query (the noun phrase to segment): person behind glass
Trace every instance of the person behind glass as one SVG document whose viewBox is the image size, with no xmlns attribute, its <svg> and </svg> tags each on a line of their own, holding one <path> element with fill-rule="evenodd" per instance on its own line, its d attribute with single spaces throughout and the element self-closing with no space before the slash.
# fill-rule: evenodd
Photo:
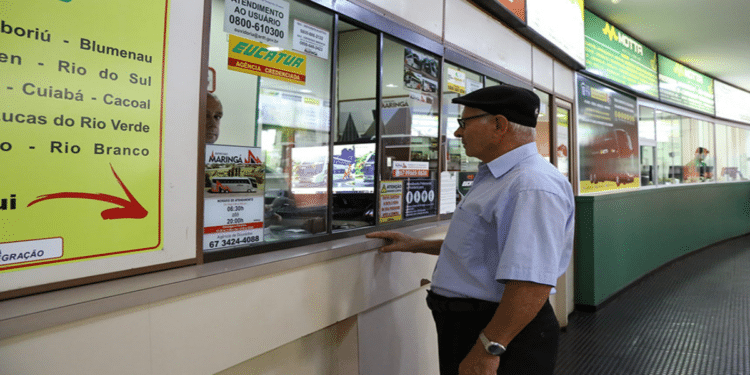
<svg viewBox="0 0 750 375">
<path fill-rule="evenodd" d="M 698 147 L 695 152 L 695 157 L 683 167 L 683 179 L 687 182 L 691 182 L 704 181 L 712 178 L 712 173 L 705 161 L 709 154 L 709 150 L 703 147 Z"/>
<path fill-rule="evenodd" d="M 219 136 L 220 130 L 220 121 L 223 115 L 223 108 L 221 102 L 215 94 L 209 92 L 207 93 L 206 108 L 206 144 L 212 144 L 216 142 Z"/>
<path fill-rule="evenodd" d="M 215 94 L 208 92 L 206 102 L 206 133 L 205 144 L 212 144 L 216 142 L 219 136 L 220 126 L 220 121 L 223 116 L 223 108 L 221 102 Z M 211 179 L 207 172 L 205 175 L 204 188 L 212 188 Z"/>
<path fill-rule="evenodd" d="M 465 106 L 454 135 L 462 140 L 467 155 L 482 160 L 471 188 L 454 212 L 445 240 L 422 240 L 396 232 L 372 232 L 367 237 L 387 240 L 380 252 L 401 251 L 439 255 L 427 299 L 437 327 L 439 364 L 441 375 L 466 374 L 552 374 L 555 366 L 559 326 L 548 297 L 559 276 L 565 272 L 572 253 L 574 222 L 574 199 L 570 183 L 554 166 L 539 156 L 535 142 L 535 129 L 540 103 L 538 96 L 527 89 L 506 85 L 483 88 L 452 101 Z"/>
</svg>

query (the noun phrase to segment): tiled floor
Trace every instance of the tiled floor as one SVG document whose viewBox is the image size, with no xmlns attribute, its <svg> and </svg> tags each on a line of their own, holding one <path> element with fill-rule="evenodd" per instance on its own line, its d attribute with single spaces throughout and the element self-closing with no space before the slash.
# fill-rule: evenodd
<svg viewBox="0 0 750 375">
<path fill-rule="evenodd" d="M 648 276 L 616 297 L 595 313 L 573 312 L 567 330 L 561 334 L 556 375 L 678 375 L 682 374 L 729 375 L 750 375 L 750 236 L 744 236 L 700 251 L 682 259 Z"/>
</svg>

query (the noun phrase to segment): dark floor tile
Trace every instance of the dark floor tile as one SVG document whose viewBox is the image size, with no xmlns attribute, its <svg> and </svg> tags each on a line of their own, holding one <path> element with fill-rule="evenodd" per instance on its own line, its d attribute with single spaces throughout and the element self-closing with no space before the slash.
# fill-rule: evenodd
<svg viewBox="0 0 750 375">
<path fill-rule="evenodd" d="M 730 375 L 750 375 L 750 236 L 745 236 L 702 250 L 669 265 L 646 277 L 608 302 L 605 307 L 595 312 L 574 312 L 570 317 L 569 325 L 561 335 L 556 375 L 677 375 L 681 374 Z"/>
</svg>

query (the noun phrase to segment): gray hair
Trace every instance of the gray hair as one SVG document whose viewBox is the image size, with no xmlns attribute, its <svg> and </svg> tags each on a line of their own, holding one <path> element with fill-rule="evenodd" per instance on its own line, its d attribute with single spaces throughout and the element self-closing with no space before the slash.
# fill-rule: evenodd
<svg viewBox="0 0 750 375">
<path fill-rule="evenodd" d="M 513 140 L 520 144 L 524 144 L 535 141 L 536 137 L 536 132 L 535 128 L 508 121 L 508 128 L 509 132 L 513 138 Z"/>
</svg>

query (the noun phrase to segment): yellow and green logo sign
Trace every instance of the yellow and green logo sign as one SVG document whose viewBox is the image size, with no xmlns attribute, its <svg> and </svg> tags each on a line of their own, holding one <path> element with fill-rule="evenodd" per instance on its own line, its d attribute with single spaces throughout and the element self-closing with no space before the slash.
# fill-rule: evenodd
<svg viewBox="0 0 750 375">
<path fill-rule="evenodd" d="M 298 84 L 305 84 L 306 80 L 306 55 L 301 54 L 294 52 L 275 48 L 265 44 L 235 36 L 230 34 L 229 45 L 228 69 L 235 71 L 271 78 Z"/>
<path fill-rule="evenodd" d="M 644 46 L 640 43 L 619 30 L 613 25 L 586 10 L 585 15 L 585 37 L 586 69 L 590 72 L 627 86 L 635 90 L 658 98 L 658 79 L 656 63 L 656 53 Z"/>
</svg>

